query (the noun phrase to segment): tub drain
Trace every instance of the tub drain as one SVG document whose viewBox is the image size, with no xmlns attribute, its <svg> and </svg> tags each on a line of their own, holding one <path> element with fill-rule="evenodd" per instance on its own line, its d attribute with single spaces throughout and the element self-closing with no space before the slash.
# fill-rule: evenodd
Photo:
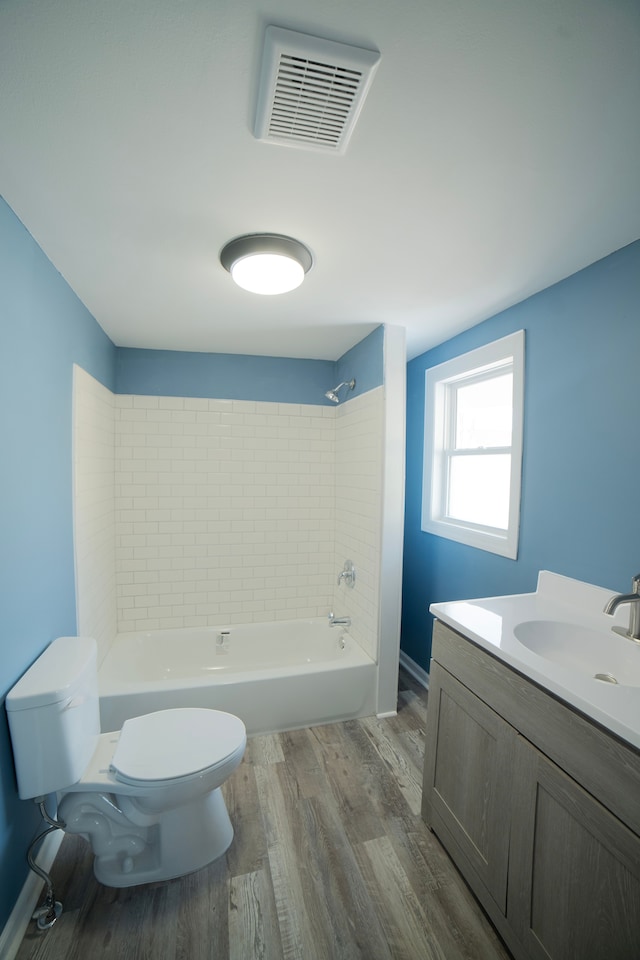
<svg viewBox="0 0 640 960">
<path fill-rule="evenodd" d="M 612 675 L 608 673 L 595 673 L 594 678 L 600 681 L 613 684 L 618 684 L 617 679 Z"/>
</svg>

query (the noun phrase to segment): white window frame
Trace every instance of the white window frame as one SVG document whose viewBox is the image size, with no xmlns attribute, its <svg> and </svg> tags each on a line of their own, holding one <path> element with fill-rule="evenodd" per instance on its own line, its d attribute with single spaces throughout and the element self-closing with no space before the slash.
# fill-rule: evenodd
<svg viewBox="0 0 640 960">
<path fill-rule="evenodd" d="M 525 331 L 521 330 L 425 371 L 425 434 L 423 476 L 422 530 L 449 539 L 513 559 L 517 558 L 518 548 L 521 490 L 524 398 L 524 361 Z M 511 447 L 488 448 L 486 452 L 511 454 L 510 497 L 508 528 L 504 530 L 461 521 L 446 516 L 446 503 L 448 492 L 448 460 L 450 452 L 447 446 L 454 412 L 450 398 L 456 385 L 503 373 L 508 370 L 513 370 L 513 385 L 512 406 L 513 418 Z"/>
</svg>

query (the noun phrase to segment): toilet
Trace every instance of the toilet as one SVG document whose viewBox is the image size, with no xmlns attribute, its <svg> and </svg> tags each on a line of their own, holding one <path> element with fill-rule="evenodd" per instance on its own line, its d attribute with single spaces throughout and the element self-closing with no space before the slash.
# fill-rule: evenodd
<svg viewBox="0 0 640 960">
<path fill-rule="evenodd" d="M 124 887 L 177 877 L 197 870 L 224 854 L 233 839 L 233 830 L 220 787 L 240 763 L 246 746 L 246 729 L 241 719 L 228 713 L 204 708 L 167 709 L 127 720 L 119 732 L 100 732 L 96 641 L 86 637 L 61 637 L 52 642 L 5 697 L 20 798 L 40 800 L 52 793 L 57 793 L 58 819 L 65 823 L 64 831 L 85 836 L 94 851 L 94 876 L 106 886 Z"/>
</svg>

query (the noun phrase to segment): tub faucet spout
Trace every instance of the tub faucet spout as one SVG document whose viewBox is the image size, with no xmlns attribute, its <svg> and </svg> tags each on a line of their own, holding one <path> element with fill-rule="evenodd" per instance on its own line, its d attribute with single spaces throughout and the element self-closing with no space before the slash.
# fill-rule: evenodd
<svg viewBox="0 0 640 960">
<path fill-rule="evenodd" d="M 332 626 L 340 626 L 351 627 L 351 617 L 336 617 L 332 610 L 328 615 L 329 625 Z"/>
<path fill-rule="evenodd" d="M 630 604 L 630 615 L 629 626 L 626 632 L 623 628 L 617 627 L 612 628 L 618 633 L 636 642 L 640 643 L 640 573 L 632 578 L 632 592 L 629 594 L 621 594 L 612 596 L 605 606 L 604 610 L 605 614 L 612 615 L 619 606 L 626 603 Z"/>
</svg>

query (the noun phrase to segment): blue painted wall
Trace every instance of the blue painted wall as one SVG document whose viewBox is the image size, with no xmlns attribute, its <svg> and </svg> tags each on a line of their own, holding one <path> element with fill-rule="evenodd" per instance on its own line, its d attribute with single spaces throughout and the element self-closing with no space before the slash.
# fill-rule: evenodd
<svg viewBox="0 0 640 960">
<path fill-rule="evenodd" d="M 356 377 L 357 383 L 353 396 L 379 386 L 383 379 L 383 327 L 379 327 L 336 362 L 316 360 L 123 348 L 118 348 L 116 364 L 116 392 L 123 394 L 250 400 L 288 403 L 332 405 L 324 394 L 342 380 Z"/>
<path fill-rule="evenodd" d="M 6 693 L 29 665 L 56 636 L 76 633 L 72 514 L 72 365 L 75 361 L 112 390 L 115 384 L 115 348 L 6 204 L 0 198 L 0 434 L 3 452 L 0 484 L 0 754 L 0 929 L 4 925 L 27 874 L 25 853 L 40 820 L 34 804 L 18 800 L 4 704 Z"/>
<path fill-rule="evenodd" d="M 355 389 L 352 393 L 343 388 L 340 394 L 341 402 L 350 397 L 358 396 L 382 385 L 384 378 L 384 326 L 379 326 L 370 334 L 343 355 L 335 364 L 335 382 L 330 385 L 335 386 L 341 382 L 356 379 Z"/>
<path fill-rule="evenodd" d="M 293 359 L 235 355 L 122 348 L 118 348 L 117 359 L 116 392 L 126 394 L 228 399 L 317 404 L 324 403 L 324 393 L 332 386 L 335 364 L 330 361 Z"/>
<path fill-rule="evenodd" d="M 632 575 L 640 571 L 640 511 L 637 505 L 640 470 L 640 315 L 640 245 L 639 241 L 411 361 L 408 366 L 407 473 L 402 628 L 402 650 L 422 667 L 428 670 L 432 623 L 428 610 L 430 602 L 535 591 L 538 570 L 544 569 L 627 593 Z M 523 473 L 519 556 L 516 562 L 420 531 L 424 414 L 425 369 L 524 327 L 526 331 L 526 374 Z"/>
</svg>

